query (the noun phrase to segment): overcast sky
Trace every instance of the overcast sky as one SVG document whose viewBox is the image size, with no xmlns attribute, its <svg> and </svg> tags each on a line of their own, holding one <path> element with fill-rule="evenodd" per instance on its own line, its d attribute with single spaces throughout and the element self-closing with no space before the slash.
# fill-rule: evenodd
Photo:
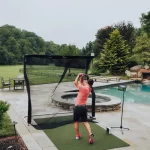
<svg viewBox="0 0 150 150">
<path fill-rule="evenodd" d="M 139 17 L 141 17 L 141 13 L 147 13 L 150 9 L 150 0 L 0 0 L 0 26 L 7 24 L 16 26 L 17 28 L 24 29 L 28 31 L 35 32 L 39 36 L 41 36 L 44 40 L 48 41 L 52 41 L 58 44 L 74 44 L 78 47 L 81 48 L 86 45 L 86 43 L 95 39 L 95 35 L 99 29 L 109 25 L 112 25 L 121 21 L 131 21 L 135 27 L 140 27 Z"/>
</svg>

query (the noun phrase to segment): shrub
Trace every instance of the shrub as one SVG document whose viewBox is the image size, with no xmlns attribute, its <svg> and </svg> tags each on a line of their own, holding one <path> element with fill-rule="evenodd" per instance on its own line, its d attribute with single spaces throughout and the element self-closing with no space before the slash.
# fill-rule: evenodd
<svg viewBox="0 0 150 150">
<path fill-rule="evenodd" d="M 130 68 L 137 65 L 139 64 L 134 60 L 131 60 L 127 63 L 127 67 Z"/>
<path fill-rule="evenodd" d="M 0 121 L 3 117 L 4 113 L 8 111 L 10 105 L 8 103 L 1 100 L 0 101 Z"/>
<path fill-rule="evenodd" d="M 110 35 L 110 39 L 107 39 L 105 45 L 104 43 L 104 48 L 101 54 L 100 61 L 100 66 L 109 69 L 110 73 L 117 73 L 124 72 L 124 69 L 125 71 L 127 67 L 127 63 L 129 59 L 129 47 L 126 43 L 126 41 L 124 41 L 122 36 L 121 36 L 119 31 L 118 30 L 114 30 Z"/>
<path fill-rule="evenodd" d="M 99 60 L 98 59 L 94 59 L 92 63 L 91 61 L 89 72 L 88 70 L 88 74 L 100 75 L 99 74 Z"/>
</svg>

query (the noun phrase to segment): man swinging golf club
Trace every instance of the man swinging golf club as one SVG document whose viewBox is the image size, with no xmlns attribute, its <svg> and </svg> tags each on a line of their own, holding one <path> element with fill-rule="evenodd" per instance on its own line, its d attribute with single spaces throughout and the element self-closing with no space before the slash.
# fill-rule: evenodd
<svg viewBox="0 0 150 150">
<path fill-rule="evenodd" d="M 74 126 L 76 133 L 76 139 L 80 139 L 81 137 L 81 135 L 79 131 L 79 122 L 80 118 L 81 120 L 85 126 L 88 132 L 88 140 L 90 144 L 93 144 L 94 140 L 93 142 L 93 136 L 94 136 L 92 132 L 91 133 L 91 128 L 88 122 L 87 121 L 87 112 L 86 103 L 89 95 L 92 89 L 92 86 L 94 82 L 92 79 L 88 79 L 86 84 L 85 82 L 84 84 L 84 75 L 83 73 L 79 73 L 76 78 L 74 82 L 75 86 L 77 87 L 79 91 L 77 96 L 75 104 L 73 120 L 74 120 Z M 78 81 L 80 78 L 80 84 Z"/>
</svg>

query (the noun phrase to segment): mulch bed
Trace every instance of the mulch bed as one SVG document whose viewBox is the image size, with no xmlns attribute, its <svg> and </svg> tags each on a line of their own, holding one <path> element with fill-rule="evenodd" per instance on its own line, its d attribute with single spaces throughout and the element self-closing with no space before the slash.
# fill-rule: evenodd
<svg viewBox="0 0 150 150">
<path fill-rule="evenodd" d="M 0 150 L 28 150 L 26 146 L 21 138 L 22 137 L 16 136 L 12 136 L 10 137 L 6 137 L 0 138 Z"/>
</svg>

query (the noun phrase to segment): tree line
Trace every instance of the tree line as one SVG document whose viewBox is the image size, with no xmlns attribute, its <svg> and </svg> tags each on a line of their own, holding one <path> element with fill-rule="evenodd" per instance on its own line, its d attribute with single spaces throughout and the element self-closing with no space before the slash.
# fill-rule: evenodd
<svg viewBox="0 0 150 150">
<path fill-rule="evenodd" d="M 140 18 L 141 26 L 140 28 L 135 28 L 131 22 L 121 22 L 98 29 L 97 33 L 96 33 L 94 41 L 89 41 L 81 50 L 75 45 L 60 44 L 62 45 L 57 44 L 52 41 L 43 41 L 45 40 L 34 33 L 24 30 L 19 29 L 14 26 L 9 25 L 5 25 L 0 27 L 0 65 L 23 64 L 23 58 L 25 54 L 35 54 L 58 55 L 65 55 L 69 56 L 80 55 L 91 55 L 91 51 L 95 53 L 95 58 L 93 64 L 93 71 L 98 74 L 100 72 L 106 71 L 106 69 L 113 73 L 117 71 L 120 72 L 131 66 L 138 64 L 150 64 L 150 12 L 141 14 Z"/>
<path fill-rule="evenodd" d="M 80 49 L 73 45 L 61 44 L 63 45 L 56 44 L 52 41 L 44 41 L 44 39 L 35 34 L 35 33 L 24 30 L 19 29 L 14 26 L 9 25 L 5 25 L 0 27 L 0 65 L 4 65 L 21 64 L 23 63 L 23 58 L 25 54 L 37 54 L 56 55 L 80 55 Z"/>
<path fill-rule="evenodd" d="M 99 74 L 100 72 L 104 72 L 107 70 L 111 73 L 120 73 L 126 69 L 138 64 L 143 65 L 150 65 L 150 12 L 146 12 L 148 13 L 142 13 L 140 18 L 141 26 L 140 28 L 135 28 L 132 23 L 133 22 L 120 22 L 116 24 L 99 29 L 96 34 L 96 39 L 93 41 L 88 42 L 85 47 L 82 48 L 82 53 L 90 55 L 89 54 L 93 51 L 95 54 L 95 59 L 93 64 L 92 71 L 95 74 Z"/>
</svg>

